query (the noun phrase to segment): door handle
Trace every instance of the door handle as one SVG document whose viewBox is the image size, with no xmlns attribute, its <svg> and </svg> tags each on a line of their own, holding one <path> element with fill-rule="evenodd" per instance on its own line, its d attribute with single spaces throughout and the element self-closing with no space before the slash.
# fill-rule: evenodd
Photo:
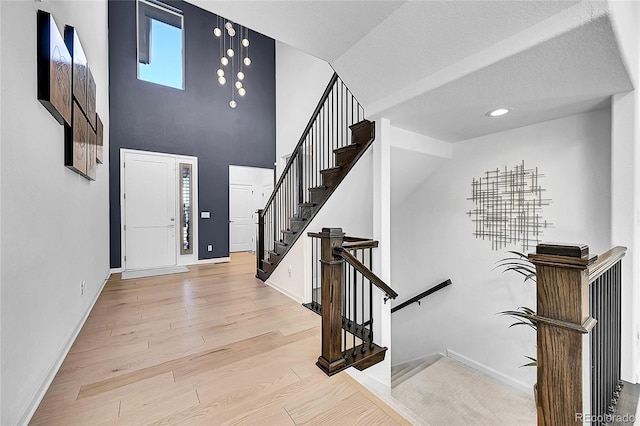
<svg viewBox="0 0 640 426">
<path fill-rule="evenodd" d="M 170 221 L 173 222 L 175 221 L 175 218 L 170 218 Z"/>
<path fill-rule="evenodd" d="M 230 223 L 231 223 L 235 222 L 232 220 L 227 221 Z"/>
</svg>

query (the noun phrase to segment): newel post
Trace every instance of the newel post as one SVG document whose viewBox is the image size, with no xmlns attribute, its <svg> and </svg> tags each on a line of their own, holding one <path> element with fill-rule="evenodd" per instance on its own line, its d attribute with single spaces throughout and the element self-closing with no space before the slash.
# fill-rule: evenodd
<svg viewBox="0 0 640 426">
<path fill-rule="evenodd" d="M 589 316 L 589 279 L 588 275 L 589 251 L 587 245 L 574 245 L 540 244 L 529 258 L 536 266 L 537 284 L 537 310 L 535 318 L 537 322 L 537 371 L 538 425 L 560 426 L 582 424 L 585 411 L 583 403 L 583 368 L 588 367 L 583 364 L 583 336 L 591 330 L 595 324 L 595 320 Z"/>
<path fill-rule="evenodd" d="M 327 374 L 331 375 L 343 369 L 346 362 L 342 354 L 341 340 L 342 334 L 342 292 L 343 260 L 334 256 L 333 251 L 334 247 L 341 247 L 344 235 L 341 228 L 323 228 L 321 234 L 321 295 L 322 317 L 322 353 L 316 365 Z"/>
</svg>

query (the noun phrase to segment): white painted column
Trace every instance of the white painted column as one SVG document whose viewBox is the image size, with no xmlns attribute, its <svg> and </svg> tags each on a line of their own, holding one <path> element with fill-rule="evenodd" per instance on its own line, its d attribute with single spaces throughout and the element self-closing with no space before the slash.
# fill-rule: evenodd
<svg viewBox="0 0 640 426">
<path fill-rule="evenodd" d="M 622 330 L 622 379 L 632 382 L 639 382 L 638 349 L 638 317 L 637 313 L 640 308 L 638 285 L 637 281 L 639 260 L 637 255 L 638 237 L 639 202 L 637 192 L 640 188 L 637 169 L 640 164 L 638 158 L 639 150 L 634 147 L 639 135 L 637 123 L 640 119 L 637 106 L 637 93 L 635 91 L 612 96 L 611 177 L 611 240 L 612 246 L 622 245 L 629 249 L 623 261 Z"/>
<path fill-rule="evenodd" d="M 382 118 L 375 121 L 376 138 L 373 144 L 373 238 L 379 242 L 379 247 L 374 250 L 373 271 L 385 282 L 391 285 L 391 204 L 390 182 L 391 170 L 391 128 L 389 119 Z M 379 345 L 389 347 L 384 361 L 364 371 L 369 376 L 390 390 L 391 384 L 391 303 L 388 301 L 384 304 L 384 294 L 380 291 L 374 291 L 374 308 L 379 307 L 374 316 L 374 341 Z"/>
<path fill-rule="evenodd" d="M 623 262 L 622 379 L 640 384 L 640 284 L 637 280 L 640 276 L 640 198 L 640 188 L 640 148 L 636 147 L 640 140 L 640 32 L 637 23 L 640 18 L 640 6 L 635 2 L 624 2 L 610 1 L 609 5 L 613 27 L 621 54 L 636 91 L 614 95 L 612 99 L 611 172 L 611 245 L 623 245 L 629 249 Z"/>
</svg>

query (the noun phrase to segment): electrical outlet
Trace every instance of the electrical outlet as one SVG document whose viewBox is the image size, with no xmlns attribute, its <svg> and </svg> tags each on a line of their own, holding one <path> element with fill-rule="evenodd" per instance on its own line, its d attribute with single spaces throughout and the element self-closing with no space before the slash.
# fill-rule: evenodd
<svg viewBox="0 0 640 426">
<path fill-rule="evenodd" d="M 85 285 L 85 280 L 82 280 L 81 285 L 81 295 L 84 295 Z"/>
<path fill-rule="evenodd" d="M 207 251 L 210 252 L 212 252 L 213 248 L 213 247 L 212 245 L 208 245 L 207 247 Z"/>
</svg>

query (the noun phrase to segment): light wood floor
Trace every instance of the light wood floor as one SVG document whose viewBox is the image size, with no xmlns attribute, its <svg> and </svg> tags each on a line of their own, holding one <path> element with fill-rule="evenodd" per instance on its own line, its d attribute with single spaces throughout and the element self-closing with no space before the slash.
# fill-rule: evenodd
<svg viewBox="0 0 640 426">
<path fill-rule="evenodd" d="M 343 372 L 329 379 L 315 365 L 320 349 L 320 317 L 256 279 L 254 257 L 245 253 L 233 254 L 231 263 L 193 266 L 190 273 L 122 281 L 118 274 L 111 277 L 30 424 L 126 424 L 245 424 L 268 425 L 314 424 L 341 425 L 407 424 L 400 416 Z"/>
</svg>

